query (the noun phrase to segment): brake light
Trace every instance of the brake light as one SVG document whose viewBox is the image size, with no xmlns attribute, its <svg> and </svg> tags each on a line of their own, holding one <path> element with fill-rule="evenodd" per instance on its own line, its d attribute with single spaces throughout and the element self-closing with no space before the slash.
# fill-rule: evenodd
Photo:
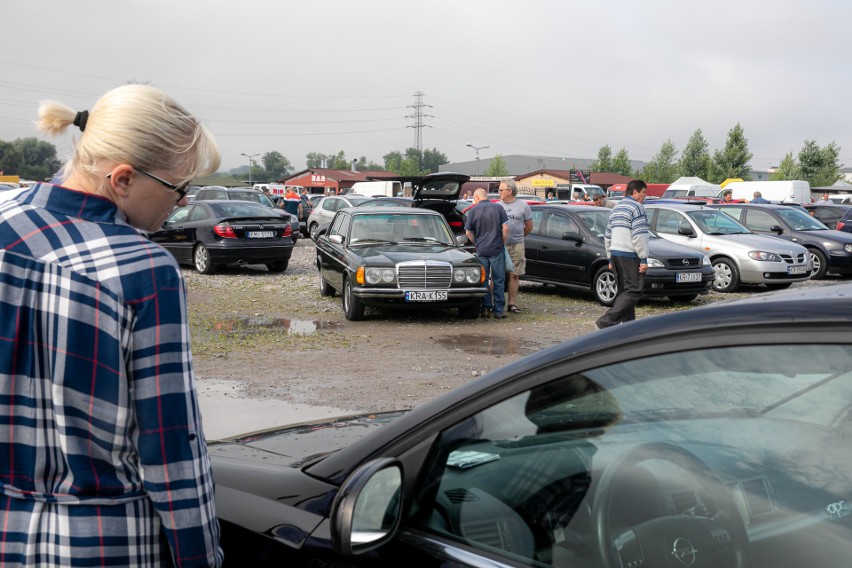
<svg viewBox="0 0 852 568">
<path fill-rule="evenodd" d="M 237 237 L 232 227 L 228 223 L 222 222 L 213 227 L 214 233 L 219 236 L 225 238 L 237 238 Z"/>
<path fill-rule="evenodd" d="M 846 224 L 842 221 L 838 221 L 836 225 L 836 230 L 843 230 L 843 228 L 845 225 Z"/>
<path fill-rule="evenodd" d="M 292 226 L 288 223 L 282 233 L 282 237 L 287 237 L 292 235 Z"/>
<path fill-rule="evenodd" d="M 449 224 L 451 228 L 460 228 L 463 226 L 461 221 L 450 221 Z"/>
</svg>

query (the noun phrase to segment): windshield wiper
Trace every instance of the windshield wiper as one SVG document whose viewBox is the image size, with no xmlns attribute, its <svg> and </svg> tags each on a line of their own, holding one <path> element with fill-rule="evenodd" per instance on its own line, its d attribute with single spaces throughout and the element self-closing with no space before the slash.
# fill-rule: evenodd
<svg viewBox="0 0 852 568">
<path fill-rule="evenodd" d="M 389 244 L 394 245 L 399 243 L 394 241 L 379 239 L 359 239 L 354 242 L 350 241 L 350 246 L 356 245 L 367 244 L 374 244 L 378 243 L 383 244 Z"/>
<path fill-rule="evenodd" d="M 420 242 L 437 243 L 437 240 L 431 237 L 405 237 L 402 242 Z"/>
</svg>

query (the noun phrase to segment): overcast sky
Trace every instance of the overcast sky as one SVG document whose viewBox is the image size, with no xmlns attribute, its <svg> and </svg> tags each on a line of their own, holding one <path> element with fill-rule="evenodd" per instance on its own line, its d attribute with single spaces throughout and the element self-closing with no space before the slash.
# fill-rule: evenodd
<svg viewBox="0 0 852 568">
<path fill-rule="evenodd" d="M 307 152 L 338 153 L 382 163 L 384 154 L 414 146 L 414 93 L 423 92 L 423 149 L 437 148 L 452 161 L 473 160 L 475 151 L 465 145 L 485 146 L 479 157 L 516 154 L 593 159 L 602 145 L 627 149 L 631 159 L 648 161 L 669 138 L 680 152 L 694 131 L 700 127 L 712 150 L 723 148 L 729 129 L 741 123 L 757 170 L 777 165 L 788 151 L 796 156 L 807 138 L 823 146 L 836 141 L 843 165 L 852 166 L 852 117 L 849 100 L 852 89 L 852 3 L 848 0 L 715 0 L 711 2 L 647 0 L 436 0 L 420 2 L 401 0 L 222 1 L 218 0 L 3 0 L 0 64 L 0 140 L 39 135 L 33 126 L 39 101 L 52 98 L 79 109 L 89 108 L 106 91 L 128 81 L 146 82 L 168 91 L 198 116 L 216 135 L 223 157 L 222 170 L 248 163 L 244 155 L 277 150 L 302 170 Z M 70 150 L 71 135 L 53 140 L 64 160 Z"/>
</svg>

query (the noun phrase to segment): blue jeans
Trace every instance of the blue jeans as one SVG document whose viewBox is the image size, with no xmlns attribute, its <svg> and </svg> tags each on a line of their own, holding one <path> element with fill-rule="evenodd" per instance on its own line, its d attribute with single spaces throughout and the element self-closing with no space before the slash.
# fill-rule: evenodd
<svg viewBox="0 0 852 568">
<path fill-rule="evenodd" d="M 498 314 L 503 314 L 505 305 L 505 278 L 506 278 L 504 253 L 501 249 L 501 252 L 492 256 L 477 256 L 478 261 L 483 264 L 490 281 L 491 291 L 483 297 L 482 305 L 484 309 L 488 309 Z"/>
</svg>

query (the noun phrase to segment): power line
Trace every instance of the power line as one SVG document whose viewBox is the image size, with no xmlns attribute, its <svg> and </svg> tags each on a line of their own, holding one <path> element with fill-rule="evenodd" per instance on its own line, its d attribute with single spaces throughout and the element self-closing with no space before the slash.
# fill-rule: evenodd
<svg viewBox="0 0 852 568">
<path fill-rule="evenodd" d="M 415 99 L 415 103 L 408 108 L 414 108 L 414 113 L 411 115 L 407 115 L 406 118 L 414 118 L 414 124 L 407 127 L 415 129 L 415 141 L 414 146 L 422 156 L 422 129 L 425 127 L 432 127 L 423 123 L 423 118 L 428 117 L 434 118 L 434 116 L 423 113 L 423 108 L 431 108 L 432 105 L 428 105 L 423 102 L 424 93 L 420 91 L 414 93 Z"/>
</svg>

